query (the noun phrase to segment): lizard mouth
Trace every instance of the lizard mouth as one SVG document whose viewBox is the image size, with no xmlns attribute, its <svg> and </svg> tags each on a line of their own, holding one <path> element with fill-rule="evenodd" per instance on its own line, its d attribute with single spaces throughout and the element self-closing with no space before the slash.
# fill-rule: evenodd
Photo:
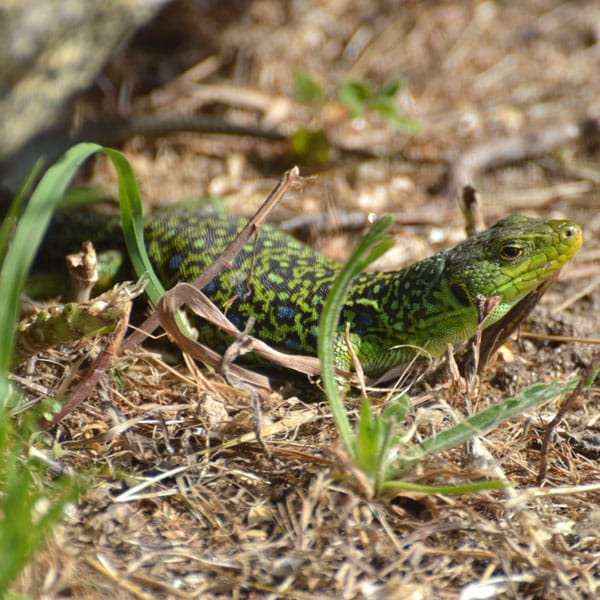
<svg viewBox="0 0 600 600">
<path fill-rule="evenodd" d="M 488 359 L 507 339 L 530 313 L 537 304 L 550 285 L 555 281 L 558 276 L 560 269 L 558 269 L 553 273 L 547 279 L 527 293 L 522 299 L 497 321 L 490 325 L 482 331 L 481 341 L 479 351 L 478 371 L 481 371 Z"/>
</svg>

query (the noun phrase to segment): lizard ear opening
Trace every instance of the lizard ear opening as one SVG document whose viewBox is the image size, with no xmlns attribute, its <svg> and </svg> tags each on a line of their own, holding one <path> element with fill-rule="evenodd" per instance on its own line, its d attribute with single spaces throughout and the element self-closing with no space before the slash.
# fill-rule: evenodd
<svg viewBox="0 0 600 600">
<path fill-rule="evenodd" d="M 450 285 L 450 290 L 456 299 L 462 306 L 467 307 L 471 306 L 471 302 L 467 293 L 461 285 L 455 283 Z"/>
</svg>

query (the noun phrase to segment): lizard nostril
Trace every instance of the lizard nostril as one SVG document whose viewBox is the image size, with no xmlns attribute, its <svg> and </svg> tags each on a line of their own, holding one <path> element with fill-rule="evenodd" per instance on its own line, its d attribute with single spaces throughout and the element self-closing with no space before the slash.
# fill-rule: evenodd
<svg viewBox="0 0 600 600">
<path fill-rule="evenodd" d="M 565 228 L 563 233 L 564 237 L 569 238 L 575 237 L 578 233 L 579 227 L 573 224 Z"/>
<path fill-rule="evenodd" d="M 581 246 L 583 238 L 582 230 L 579 225 L 573 222 L 565 222 L 562 227 L 560 227 L 558 232 L 559 238 L 570 250 L 573 254 Z"/>
</svg>

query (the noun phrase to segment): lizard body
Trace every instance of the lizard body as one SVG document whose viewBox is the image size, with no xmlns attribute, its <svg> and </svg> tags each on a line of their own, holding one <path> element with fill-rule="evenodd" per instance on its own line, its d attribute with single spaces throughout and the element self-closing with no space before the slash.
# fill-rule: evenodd
<svg viewBox="0 0 600 600">
<path fill-rule="evenodd" d="M 582 242 L 581 228 L 573 222 L 510 216 L 499 221 L 488 230 L 406 268 L 389 272 L 366 272 L 355 279 L 342 313 L 335 348 L 337 366 L 350 371 L 352 364 L 344 335 L 346 323 L 350 323 L 350 339 L 366 374 L 377 375 L 422 353 L 438 358 L 445 351 L 446 345 L 461 342 L 475 334 L 478 320 L 475 298 L 499 296 L 500 302 L 484 323 L 488 326 L 500 320 L 527 295 L 553 276 L 575 254 Z M 252 334 L 275 347 L 293 353 L 316 354 L 319 321 L 322 307 L 340 267 L 309 247 L 271 226 L 265 225 L 260 228 L 256 242 L 247 244 L 230 267 L 203 289 L 238 328 L 243 329 L 250 316 L 256 319 Z M 195 279 L 228 245 L 246 222 L 242 218 L 213 213 L 205 214 L 190 205 L 156 211 L 147 218 L 144 231 L 148 254 L 158 275 L 165 287 Z M 199 324 L 200 337 L 206 343 L 221 347 L 226 343 L 210 326 Z M 102 247 L 114 238 L 114 232 L 100 237 Z"/>
</svg>

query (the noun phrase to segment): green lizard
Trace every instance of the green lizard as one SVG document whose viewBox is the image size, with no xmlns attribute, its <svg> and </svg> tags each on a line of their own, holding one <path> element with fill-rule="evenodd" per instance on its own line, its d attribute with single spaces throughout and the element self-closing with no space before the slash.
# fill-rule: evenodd
<svg viewBox="0 0 600 600">
<path fill-rule="evenodd" d="M 345 338 L 345 324 L 350 323 L 350 341 L 367 375 L 377 375 L 422 353 L 438 358 L 448 345 L 464 341 L 476 333 L 478 319 L 474 298 L 498 296 L 501 300 L 484 323 L 486 327 L 500 320 L 527 295 L 548 280 L 576 253 L 582 242 L 581 228 L 571 221 L 538 219 L 511 215 L 499 221 L 488 230 L 406 268 L 397 271 L 365 273 L 356 278 L 342 313 L 335 349 L 337 366 L 350 372 L 352 363 Z M 256 320 L 251 334 L 279 349 L 293 353 L 316 355 L 320 311 L 340 267 L 302 243 L 270 226 L 261 226 L 256 244 L 249 243 L 234 260 L 232 267 L 204 288 L 204 292 L 221 308 L 238 328 L 243 329 L 250 316 Z M 246 222 L 237 217 L 202 213 L 190 205 L 177 208 L 163 209 L 150 215 L 145 224 L 145 236 L 148 253 L 158 275 L 166 287 L 196 278 L 223 250 Z M 111 234 L 104 226 L 96 226 L 92 241 L 97 242 L 100 250 L 114 245 L 116 228 L 113 222 Z M 199 325 L 200 337 L 205 343 L 222 348 L 225 340 L 208 325 Z M 65 240 L 64 228 L 55 227 Z"/>
</svg>

